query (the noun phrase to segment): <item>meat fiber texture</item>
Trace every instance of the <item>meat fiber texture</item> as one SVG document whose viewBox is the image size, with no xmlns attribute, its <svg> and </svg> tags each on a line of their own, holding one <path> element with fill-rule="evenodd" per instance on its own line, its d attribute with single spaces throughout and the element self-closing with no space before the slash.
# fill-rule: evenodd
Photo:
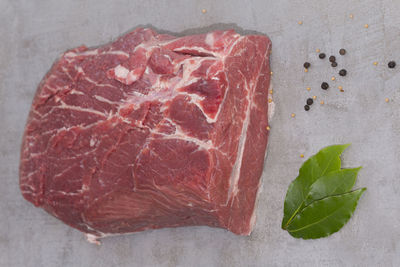
<svg viewBox="0 0 400 267">
<path fill-rule="evenodd" d="M 138 28 L 109 44 L 95 48 L 79 47 L 65 52 L 55 63 L 39 85 L 31 108 L 23 138 L 20 168 L 20 189 L 26 199 L 67 224 L 85 233 L 91 241 L 110 235 L 136 232 L 157 228 L 201 225 L 224 228 L 238 235 L 250 235 L 255 221 L 255 204 L 264 162 L 268 136 L 268 91 L 270 80 L 269 58 L 271 43 L 267 36 L 257 35 L 241 36 L 233 30 L 181 37 L 159 34 L 151 29 Z"/>
</svg>

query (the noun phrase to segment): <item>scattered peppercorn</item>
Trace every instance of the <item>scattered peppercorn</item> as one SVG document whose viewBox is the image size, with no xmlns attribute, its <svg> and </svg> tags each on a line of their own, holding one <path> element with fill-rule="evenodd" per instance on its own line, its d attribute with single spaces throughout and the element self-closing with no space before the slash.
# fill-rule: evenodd
<svg viewBox="0 0 400 267">
<path fill-rule="evenodd" d="M 316 49 L 316 52 L 319 53 L 320 53 L 320 49 Z"/>
<path fill-rule="evenodd" d="M 329 84 L 325 82 L 324 81 L 321 85 L 321 88 L 325 90 L 327 90 L 329 88 Z"/>
<path fill-rule="evenodd" d="M 337 79 L 333 76 L 332 78 L 331 76 L 331 80 L 334 81 Z"/>
<path fill-rule="evenodd" d="M 346 76 L 347 72 L 345 69 L 341 69 L 339 72 L 339 75 L 342 76 Z"/>
<path fill-rule="evenodd" d="M 391 68 L 395 68 L 396 64 L 394 61 L 390 61 L 388 64 L 388 67 Z"/>
<path fill-rule="evenodd" d="M 317 97 L 318 96 L 313 96 L 314 101 Z"/>
<path fill-rule="evenodd" d="M 346 50 L 342 48 L 342 49 L 339 50 L 339 54 L 341 55 L 345 55 L 346 54 Z"/>
<path fill-rule="evenodd" d="M 305 111 L 309 111 L 310 110 L 310 106 L 309 105 L 305 105 L 304 107 Z"/>
<path fill-rule="evenodd" d="M 331 65 L 333 67 L 337 67 L 338 64 L 336 62 L 332 62 Z"/>
<path fill-rule="evenodd" d="M 306 88 L 308 92 L 309 91 L 312 89 L 309 87 Z"/>
<path fill-rule="evenodd" d="M 308 106 L 309 105 L 312 105 L 313 103 L 313 99 L 312 98 L 308 98 L 306 102 Z"/>
<path fill-rule="evenodd" d="M 326 57 L 325 53 L 320 53 L 319 56 L 320 59 L 324 59 Z"/>
<path fill-rule="evenodd" d="M 303 64 L 304 68 L 308 69 L 311 65 L 309 62 L 306 62 Z"/>
<path fill-rule="evenodd" d="M 329 61 L 332 62 L 336 62 L 336 60 L 335 55 L 334 57 L 333 55 L 329 57 Z"/>
</svg>

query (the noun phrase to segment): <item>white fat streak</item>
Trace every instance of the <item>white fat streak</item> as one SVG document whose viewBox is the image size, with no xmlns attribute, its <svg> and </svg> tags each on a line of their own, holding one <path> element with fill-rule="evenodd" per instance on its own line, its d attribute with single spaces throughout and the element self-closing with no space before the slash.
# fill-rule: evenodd
<svg viewBox="0 0 400 267">
<path fill-rule="evenodd" d="M 59 177 L 65 174 L 66 173 L 74 167 L 75 167 L 74 165 L 70 165 L 70 166 L 66 168 L 61 172 L 53 176 L 54 178 Z"/>
<path fill-rule="evenodd" d="M 96 143 L 96 139 L 95 141 L 92 137 L 90 140 L 90 147 L 93 147 Z"/>
<path fill-rule="evenodd" d="M 110 84 L 106 84 L 98 83 L 87 76 L 86 75 L 84 79 L 91 83 L 96 85 L 98 87 L 111 87 L 115 88 L 116 87 Z"/>
<path fill-rule="evenodd" d="M 114 68 L 115 74 L 118 78 L 121 78 L 126 79 L 129 73 L 129 70 L 126 68 L 120 65 L 119 65 Z"/>
<path fill-rule="evenodd" d="M 63 72 L 67 75 L 70 80 L 74 80 L 73 79 L 69 73 L 68 69 L 64 66 L 62 66 L 62 68 Z"/>
<path fill-rule="evenodd" d="M 214 46 L 214 42 L 215 38 L 214 37 L 214 33 L 212 32 L 207 34 L 205 39 L 205 43 L 211 47 Z"/>
<path fill-rule="evenodd" d="M 82 67 L 80 66 L 74 66 L 75 70 L 79 73 L 84 74 L 84 71 Z"/>
<path fill-rule="evenodd" d="M 68 93 L 72 94 L 79 95 L 85 95 L 83 92 L 73 89 Z"/>
<path fill-rule="evenodd" d="M 66 109 L 78 111 L 90 113 L 94 114 L 107 118 L 108 116 L 106 114 L 93 109 L 78 107 L 80 106 L 74 106 L 68 105 L 64 102 L 60 100 L 61 105 L 59 106 L 53 107 L 55 108 L 62 109 Z"/>
<path fill-rule="evenodd" d="M 238 150 L 238 154 L 234 165 L 232 175 L 230 181 L 230 187 L 229 189 L 227 202 L 229 200 L 232 194 L 235 195 L 237 194 L 239 178 L 240 178 L 240 173 L 243 156 L 244 153 L 245 143 L 247 139 L 247 132 L 250 119 L 251 107 L 251 103 L 250 94 L 252 93 L 250 89 L 248 89 L 248 94 L 246 97 L 248 104 L 246 112 L 245 120 L 244 120 L 240 137 L 239 142 Z M 246 88 L 248 86 L 246 82 L 245 84 Z"/>
<path fill-rule="evenodd" d="M 93 95 L 94 98 L 101 102 L 102 102 L 113 105 L 116 104 L 114 105 L 118 105 L 121 103 L 119 102 L 115 102 L 101 96 L 97 95 Z"/>
<path fill-rule="evenodd" d="M 176 127 L 175 133 L 173 134 L 165 134 L 157 132 L 154 133 L 156 133 L 163 136 L 163 139 L 176 139 L 185 141 L 190 142 L 195 144 L 201 148 L 205 150 L 208 150 L 214 148 L 214 147 L 211 141 L 209 140 L 205 142 L 193 137 L 186 134 L 182 131 L 181 127 L 180 127 L 170 120 L 167 120 Z"/>
<path fill-rule="evenodd" d="M 102 52 L 101 55 L 107 54 L 112 55 L 118 55 L 127 57 L 131 56 L 129 54 L 123 51 L 117 50 L 111 50 L 113 51 Z"/>
<path fill-rule="evenodd" d="M 163 90 L 159 91 L 155 90 L 153 90 L 147 95 L 145 95 L 138 92 L 132 92 L 131 95 L 126 101 L 127 104 L 134 104 L 134 108 L 135 110 L 139 109 L 141 104 L 145 102 L 148 102 L 157 101 L 161 103 L 164 103 L 168 101 L 173 99 L 177 94 L 177 92 L 173 90 Z M 125 106 L 121 105 L 118 110 L 118 111 Z"/>
</svg>

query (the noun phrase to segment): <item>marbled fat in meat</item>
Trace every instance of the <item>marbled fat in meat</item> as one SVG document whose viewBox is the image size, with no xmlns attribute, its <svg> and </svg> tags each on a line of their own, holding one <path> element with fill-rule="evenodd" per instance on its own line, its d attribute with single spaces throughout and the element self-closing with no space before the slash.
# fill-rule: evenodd
<svg viewBox="0 0 400 267">
<path fill-rule="evenodd" d="M 89 235 L 92 240 L 110 235 L 136 232 L 155 228 L 201 225 L 224 228 L 241 235 L 250 235 L 255 220 L 254 210 L 267 144 L 268 106 L 267 102 L 270 77 L 269 58 L 271 43 L 267 37 L 259 35 L 241 36 L 232 30 L 181 37 L 159 34 L 150 29 L 139 28 L 106 45 L 91 49 L 83 46 L 68 51 L 60 57 L 39 85 L 29 115 L 23 139 L 20 168 L 20 186 L 23 196 L 35 205 L 41 207 L 65 223 Z"/>
</svg>

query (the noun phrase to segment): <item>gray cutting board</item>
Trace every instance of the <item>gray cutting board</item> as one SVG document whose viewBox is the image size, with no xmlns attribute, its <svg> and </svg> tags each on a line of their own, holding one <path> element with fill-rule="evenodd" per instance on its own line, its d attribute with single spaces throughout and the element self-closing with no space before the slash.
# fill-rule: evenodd
<svg viewBox="0 0 400 267">
<path fill-rule="evenodd" d="M 400 1 L 376 0 L 354 1 L 292 1 L 288 0 L 228 1 L 147 0 L 143 1 L 112 1 L 98 0 L 64 1 L 0 0 L 0 171 L 1 175 L 0 198 L 0 266 L 263 266 L 400 266 L 400 119 L 400 66 L 390 71 L 385 65 L 393 58 L 400 64 Z M 105 43 L 136 26 L 149 24 L 166 31 L 192 33 L 212 29 L 230 27 L 261 32 L 269 35 L 273 44 L 272 60 L 274 97 L 277 112 L 272 123 L 268 157 L 263 175 L 263 191 L 260 197 L 255 230 L 250 237 L 240 237 L 223 230 L 201 227 L 159 230 L 106 239 L 100 247 L 87 243 L 81 233 L 66 226 L 40 209 L 36 209 L 21 197 L 18 186 L 19 147 L 25 121 L 36 86 L 58 55 L 67 49 L 83 44 L 91 46 Z M 298 169 L 304 160 L 299 156 L 302 152 L 306 158 L 325 146 L 335 143 L 353 143 L 344 154 L 344 165 L 348 167 L 364 166 L 360 173 L 357 185 L 368 187 L 352 219 L 341 231 L 328 238 L 312 241 L 296 240 L 280 229 L 284 197 L 290 181 L 296 177 Z M 317 59 L 315 49 L 319 48 L 328 54 L 336 53 L 343 46 L 349 53 L 344 57 L 338 57 L 338 62 L 348 70 L 348 75 L 333 82 L 329 79 L 334 73 L 327 63 Z M 307 114 L 303 109 L 305 99 L 313 95 L 318 96 L 317 102 Z M 307 74 L 303 72 L 302 65 L 306 59 L 314 64 Z M 324 80 L 329 80 L 331 88 L 326 92 L 317 87 Z M 338 92 L 337 85 L 342 85 L 345 92 Z M 305 91 L 308 86 L 312 88 L 310 92 Z M 321 106 L 319 100 L 324 100 L 325 104 Z M 207 8 L 205 15 L 200 11 Z M 355 18 L 348 18 L 352 12 Z M 366 30 L 363 24 L 370 24 Z"/>
</svg>

